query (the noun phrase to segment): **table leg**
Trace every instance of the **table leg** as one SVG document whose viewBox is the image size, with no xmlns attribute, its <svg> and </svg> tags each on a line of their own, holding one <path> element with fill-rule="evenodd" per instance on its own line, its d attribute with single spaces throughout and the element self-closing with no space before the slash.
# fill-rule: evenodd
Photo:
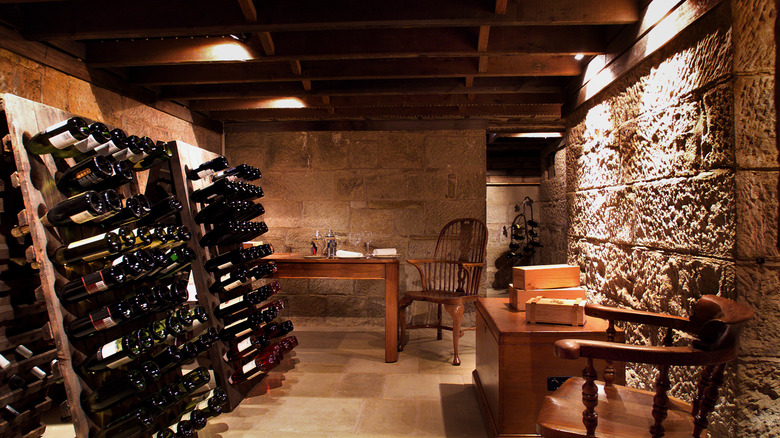
<svg viewBox="0 0 780 438">
<path fill-rule="evenodd" d="M 399 263 L 386 263 L 385 268 L 385 361 L 389 363 L 398 361 L 398 311 L 399 289 Z"/>
</svg>

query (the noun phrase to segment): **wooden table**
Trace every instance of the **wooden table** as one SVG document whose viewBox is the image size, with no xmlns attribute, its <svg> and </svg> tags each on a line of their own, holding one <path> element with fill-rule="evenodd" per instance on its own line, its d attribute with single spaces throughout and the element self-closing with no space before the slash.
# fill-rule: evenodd
<svg viewBox="0 0 780 438">
<path fill-rule="evenodd" d="M 278 278 L 303 279 L 376 279 L 385 281 L 385 362 L 396 362 L 398 358 L 398 311 L 399 289 L 399 260 L 395 258 L 362 258 L 358 259 L 346 258 L 329 259 L 325 258 L 304 258 L 304 254 L 276 253 L 263 260 L 272 260 L 277 263 L 278 270 L 273 277 Z"/>
<path fill-rule="evenodd" d="M 519 312 L 509 307 L 507 298 L 479 298 L 477 302 L 476 353 L 476 366 L 473 377 L 480 407 L 488 430 L 493 437 L 538 437 L 535 430 L 536 420 L 541 404 L 552 389 L 569 377 L 580 376 L 585 365 L 584 359 L 570 360 L 556 358 L 554 354 L 554 342 L 559 339 L 574 338 L 606 341 L 607 321 L 588 316 L 585 326 L 573 326 L 546 324 L 527 324 L 524 312 Z M 615 384 L 624 382 L 624 364 L 615 362 L 616 374 Z M 603 372 L 604 361 L 596 361 L 596 368 L 599 373 Z M 618 331 L 615 341 L 624 342 L 624 336 L 622 331 Z"/>
</svg>

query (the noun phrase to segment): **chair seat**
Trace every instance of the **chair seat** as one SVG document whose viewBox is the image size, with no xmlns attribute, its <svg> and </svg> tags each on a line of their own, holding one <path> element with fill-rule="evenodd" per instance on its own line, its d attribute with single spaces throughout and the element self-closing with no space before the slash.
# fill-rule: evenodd
<svg viewBox="0 0 780 438">
<path fill-rule="evenodd" d="M 405 292 L 404 297 L 409 299 L 416 300 L 426 301 L 441 304 L 458 304 L 476 300 L 479 296 L 475 295 L 467 295 L 464 293 L 442 290 L 422 290 L 420 291 L 409 291 Z"/>
<path fill-rule="evenodd" d="M 648 407 L 653 405 L 654 392 L 620 386 L 604 387 L 603 382 L 596 382 L 598 387 L 598 404 L 596 408 L 598 415 L 598 425 L 596 429 L 596 437 L 612 438 L 645 437 L 650 436 L 649 430 L 654 421 Z M 585 437 L 586 433 L 581 414 L 583 410 L 582 393 L 583 378 L 570 378 L 551 396 L 546 397 L 537 419 L 537 432 L 546 438 L 560 438 Z M 669 405 L 668 418 L 662 423 L 666 431 L 664 437 L 690 437 L 693 429 L 693 418 L 691 414 L 691 405 L 675 398 L 669 397 Z"/>
</svg>

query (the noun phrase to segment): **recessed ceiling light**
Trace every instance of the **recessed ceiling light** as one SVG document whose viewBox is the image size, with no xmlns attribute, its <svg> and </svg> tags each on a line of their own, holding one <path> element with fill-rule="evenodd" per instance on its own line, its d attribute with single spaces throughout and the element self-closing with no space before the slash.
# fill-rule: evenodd
<svg viewBox="0 0 780 438">
<path fill-rule="evenodd" d="M 574 57 L 575 60 L 579 60 L 578 61 L 583 59 L 584 58 L 584 54 L 583 54 L 579 53 L 581 54 L 576 54 Z"/>
<path fill-rule="evenodd" d="M 511 135 L 511 137 L 520 138 L 561 138 L 563 135 L 559 132 L 528 132 L 524 133 L 516 133 Z"/>
</svg>

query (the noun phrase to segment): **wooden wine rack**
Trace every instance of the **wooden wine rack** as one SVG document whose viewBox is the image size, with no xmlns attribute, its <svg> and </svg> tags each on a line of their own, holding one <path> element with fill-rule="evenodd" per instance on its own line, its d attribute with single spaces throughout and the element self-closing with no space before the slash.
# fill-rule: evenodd
<svg viewBox="0 0 780 438">
<path fill-rule="evenodd" d="M 61 268 L 53 265 L 48 256 L 60 245 L 92 235 L 98 232 L 87 227 L 62 227 L 58 229 L 44 227 L 40 220 L 52 206 L 65 198 L 55 187 L 55 176 L 73 163 L 72 159 L 55 160 L 49 155 L 39 156 L 28 154 L 24 146 L 25 139 L 53 124 L 74 116 L 64 111 L 4 93 L 2 103 L 8 127 L 7 146 L 13 153 L 17 170 L 13 177 L 14 183 L 20 188 L 25 208 L 19 215 L 19 224 L 29 229 L 32 247 L 27 254 L 29 261 L 36 263 L 39 269 L 40 285 L 35 291 L 40 300 L 29 306 L 15 307 L 14 312 L 32 312 L 35 307 L 45 307 L 48 314 L 50 334 L 56 349 L 38 354 L 30 359 L 30 365 L 57 356 L 70 414 L 78 438 L 86 438 L 112 421 L 111 414 L 87 414 L 80 402 L 103 382 L 121 375 L 122 371 L 109 371 L 93 377 L 79 375 L 74 368 L 90 353 L 105 343 L 146 324 L 123 324 L 93 336 L 87 341 L 71 341 L 66 334 L 65 327 L 81 309 L 60 302 L 54 287 L 66 281 Z M 189 193 L 203 185 L 206 181 L 191 181 L 186 178 L 186 170 L 218 155 L 176 141 L 173 158 L 162 166 L 136 173 L 136 181 L 117 190 L 125 197 L 166 186 L 169 193 L 173 192 L 184 204 L 179 220 L 191 230 L 193 236 L 188 245 L 197 253 L 191 271 L 191 280 L 195 283 L 198 303 L 206 309 L 210 318 L 204 328 L 211 327 L 222 328 L 220 321 L 214 317 L 213 311 L 219 304 L 219 299 L 207 291 L 214 278 L 202 266 L 210 255 L 208 249 L 200 247 L 198 243 L 206 229 L 196 223 L 193 217 L 198 208 L 190 200 Z M 199 357 L 199 365 L 212 368 L 216 383 L 228 393 L 229 410 L 233 410 L 252 390 L 256 382 L 252 381 L 230 386 L 228 379 L 233 370 L 222 358 L 226 348 L 222 342 L 215 342 L 209 352 L 208 358 Z M 96 308 L 118 300 L 121 296 L 107 292 L 88 300 Z M 53 401 L 43 397 L 25 416 L 32 418 L 34 412 L 46 411 Z M 16 391 L 0 397 L 0 407 L 20 398 L 22 394 Z M 4 308 L 0 299 L 0 322 L 10 310 Z M 4 438 L 3 423 L 0 422 L 0 438 Z M 24 339 L 35 337 L 32 333 L 23 333 Z M 23 393 L 29 393 L 37 388 L 31 385 Z M 22 339 L 7 339 L 8 345 Z M 291 362 L 288 358 L 284 363 L 288 368 Z M 4 345 L 0 332 L 0 349 Z M 27 421 L 20 417 L 14 423 Z M 0 241 L 0 256 L 4 250 Z M 194 333 L 187 333 L 187 338 L 193 337 Z M 243 285 L 243 289 L 248 291 L 249 285 Z M 264 379 L 267 384 L 275 379 Z"/>
</svg>

